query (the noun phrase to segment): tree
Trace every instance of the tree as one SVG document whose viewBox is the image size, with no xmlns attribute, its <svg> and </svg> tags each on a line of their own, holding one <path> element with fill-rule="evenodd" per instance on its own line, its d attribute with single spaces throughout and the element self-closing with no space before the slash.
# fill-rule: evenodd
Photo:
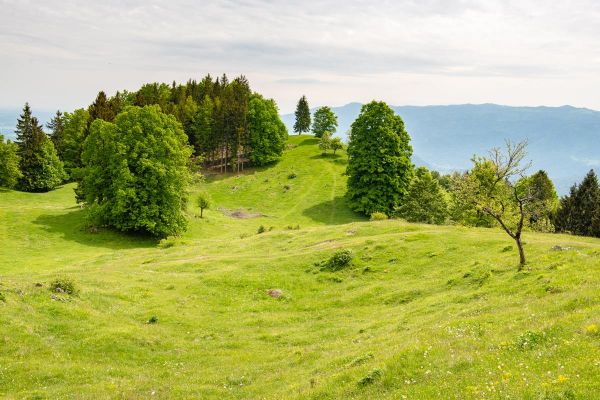
<svg viewBox="0 0 600 400">
<path fill-rule="evenodd" d="M 597 176 L 591 169 L 581 183 L 572 187 L 570 195 L 561 199 L 560 205 L 555 222 L 557 230 L 563 232 L 569 232 L 573 234 L 587 236 L 600 236 L 600 189 Z"/>
<path fill-rule="evenodd" d="M 308 103 L 306 97 L 302 96 L 298 102 L 297 107 L 295 112 L 295 116 L 296 120 L 294 126 L 294 132 L 299 134 L 310 131 L 311 117 Z"/>
<path fill-rule="evenodd" d="M 23 113 L 18 120 L 16 129 L 18 149 L 18 154 L 20 158 L 19 167 L 21 174 L 17 185 L 20 190 L 32 192 L 45 192 L 53 189 L 61 183 L 65 177 L 63 166 L 57 155 L 53 144 L 43 131 L 41 126 L 36 118 L 32 116 L 30 107 L 27 103 L 23 109 Z"/>
<path fill-rule="evenodd" d="M 200 209 L 200 218 L 203 218 L 203 213 L 204 209 L 209 209 L 211 206 L 212 201 L 211 200 L 209 195 L 205 193 L 203 193 L 198 196 L 197 202 L 198 206 Z"/>
<path fill-rule="evenodd" d="M 59 159 L 63 160 L 63 154 L 64 148 L 63 144 L 64 140 L 64 116 L 60 110 L 58 110 L 55 115 L 47 125 L 46 125 L 50 132 L 49 136 L 56 150 Z"/>
<path fill-rule="evenodd" d="M 471 176 L 470 172 L 457 173 L 452 174 L 450 183 L 449 198 L 449 214 L 452 221 L 466 226 L 485 227 L 491 228 L 496 225 L 495 219 L 481 210 L 474 201 L 474 194 L 477 188 L 477 184 Z"/>
<path fill-rule="evenodd" d="M 342 142 L 340 138 L 338 137 L 336 137 L 331 139 L 330 147 L 333 151 L 334 156 L 335 155 L 337 150 L 341 150 L 344 147 Z"/>
<path fill-rule="evenodd" d="M 397 115 L 383 102 L 374 101 L 363 106 L 358 117 L 352 124 L 347 152 L 348 156 L 347 176 L 348 174 L 347 193 L 348 203 L 351 209 L 369 215 L 375 212 L 382 212 L 389 215 L 395 208 L 401 204 L 408 190 L 412 175 L 412 166 L 411 161 L 412 149 L 409 144 L 410 138 L 405 129 L 402 119 Z"/>
<path fill-rule="evenodd" d="M 18 154 L 18 145 L 8 140 L 4 141 L 4 136 L 0 135 L 0 187 L 11 188 L 15 187 L 19 179 L 22 175 L 19 169 L 20 158 Z"/>
<path fill-rule="evenodd" d="M 335 133 L 337 129 L 338 123 L 336 114 L 327 106 L 323 106 L 316 110 L 313 116 L 313 121 L 312 130 L 316 138 L 320 138 L 325 132 L 329 132 L 331 134 Z"/>
<path fill-rule="evenodd" d="M 88 111 L 83 109 L 77 109 L 71 113 L 65 112 L 63 116 L 63 132 L 61 144 L 62 160 L 64 163 L 65 170 L 68 176 L 72 180 L 77 179 L 78 171 L 82 166 L 81 157 L 83 145 L 88 127 L 88 122 L 90 118 Z"/>
<path fill-rule="evenodd" d="M 438 182 L 427 169 L 422 166 L 416 169 L 407 194 L 402 204 L 398 209 L 398 214 L 410 222 L 419 222 L 431 224 L 443 224 L 448 214 L 448 206 L 446 198 L 447 195 Z"/>
<path fill-rule="evenodd" d="M 559 200 L 553 183 L 547 174 L 544 170 L 540 170 L 530 177 L 526 183 L 530 187 L 530 191 L 533 197 L 532 202 L 528 204 L 529 226 L 536 231 L 546 232 L 550 232 L 554 231 L 553 221 L 558 205 Z"/>
<path fill-rule="evenodd" d="M 491 149 L 489 158 L 481 157 L 474 158 L 474 166 L 470 175 L 474 182 L 471 198 L 477 209 L 494 218 L 501 227 L 515 242 L 518 248 L 520 262 L 519 269 L 520 271 L 526 263 L 526 258 L 522 240 L 523 229 L 534 208 L 536 197 L 528 178 L 524 177 L 525 171 L 529 168 L 529 164 L 522 165 L 526 155 L 526 141 L 514 144 L 507 140 L 505 153 L 498 148 Z"/>
<path fill-rule="evenodd" d="M 187 190 L 190 178 L 188 164 L 192 149 L 187 144 L 187 138 L 180 124 L 174 116 L 162 113 L 159 106 L 149 106 L 141 107 L 130 106 L 118 115 L 113 123 L 98 119 L 91 124 L 89 137 L 84 142 L 82 157 L 83 167 L 79 191 L 80 196 L 90 207 L 91 216 L 99 223 L 111 226 L 122 231 L 141 231 L 160 237 L 179 234 L 186 229 L 187 223 L 184 213 L 187 201 Z"/>
<path fill-rule="evenodd" d="M 281 158 L 288 135 L 287 130 L 280 118 L 276 104 L 273 99 L 265 99 L 261 96 L 257 94 L 253 94 L 250 99 L 248 113 L 249 139 L 249 159 L 252 164 L 258 166 L 265 165 L 273 162 Z"/>
<path fill-rule="evenodd" d="M 322 154 L 325 155 L 327 154 L 327 149 L 328 151 L 331 147 L 331 135 L 330 133 L 326 131 L 321 136 L 319 142 L 319 147 L 322 151 Z"/>
</svg>

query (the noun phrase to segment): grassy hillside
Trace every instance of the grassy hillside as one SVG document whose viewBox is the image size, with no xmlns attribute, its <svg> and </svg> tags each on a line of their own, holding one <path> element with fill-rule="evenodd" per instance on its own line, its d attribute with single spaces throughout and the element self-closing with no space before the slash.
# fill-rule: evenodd
<svg viewBox="0 0 600 400">
<path fill-rule="evenodd" d="M 274 166 L 240 175 L 210 176 L 193 190 L 210 192 L 215 204 L 202 220 L 193 216 L 200 211 L 190 208 L 190 230 L 182 237 L 161 242 L 104 231 L 89 233 L 82 229 L 84 213 L 75 203 L 71 184 L 45 195 L 0 191 L 0 294 L 0 398 L 15 399 L 145 399 L 200 398 L 229 399 L 439 399 L 594 399 L 600 391 L 600 240 L 556 235 L 528 234 L 525 239 L 530 262 L 526 271 L 517 273 L 517 257 L 506 235 L 498 230 L 408 224 L 401 221 L 367 221 L 349 211 L 343 203 L 345 157 L 321 157 L 314 138 L 292 137 L 283 162 Z M 355 252 L 355 266 L 339 272 L 324 272 L 314 265 L 342 248 Z M 72 279 L 80 290 L 77 296 L 50 293 L 47 285 L 58 276 Z M 280 288 L 282 296 L 274 299 L 267 290 Z M 572 248 L 565 251 L 552 251 L 554 245 Z M 256 234 L 262 224 L 268 232 Z M 146 323 L 154 315 L 158 323 Z"/>
</svg>

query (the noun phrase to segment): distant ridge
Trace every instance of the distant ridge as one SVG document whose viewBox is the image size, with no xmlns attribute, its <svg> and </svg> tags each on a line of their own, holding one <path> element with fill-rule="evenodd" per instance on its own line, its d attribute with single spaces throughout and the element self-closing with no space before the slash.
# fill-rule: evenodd
<svg viewBox="0 0 600 400">
<path fill-rule="evenodd" d="M 473 154 L 486 154 L 491 147 L 503 145 L 505 139 L 518 140 L 529 139 L 529 157 L 533 162 L 533 169 L 544 169 L 548 171 L 561 194 L 565 194 L 573 183 L 580 181 L 590 168 L 600 168 L 600 111 L 570 106 L 550 107 L 546 106 L 530 107 L 517 107 L 492 104 L 465 104 L 461 105 L 415 106 L 391 106 L 402 117 L 411 136 L 415 155 L 414 162 L 419 165 L 425 165 L 444 172 L 469 168 Z M 360 111 L 361 103 L 350 103 L 344 106 L 331 108 L 338 116 L 339 124 L 338 135 L 345 138 L 350 126 Z M 294 119 L 293 113 L 281 116 L 291 133 Z"/>
</svg>

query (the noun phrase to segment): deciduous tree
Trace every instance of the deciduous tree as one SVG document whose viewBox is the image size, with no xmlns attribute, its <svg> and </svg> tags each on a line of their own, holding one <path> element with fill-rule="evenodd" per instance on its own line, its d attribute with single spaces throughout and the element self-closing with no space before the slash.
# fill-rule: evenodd
<svg viewBox="0 0 600 400">
<path fill-rule="evenodd" d="M 316 110 L 313 116 L 313 121 L 312 130 L 316 138 L 320 138 L 325 132 L 329 132 L 330 134 L 334 134 L 337 129 L 338 123 L 336 114 L 327 106 L 323 106 Z"/>
</svg>

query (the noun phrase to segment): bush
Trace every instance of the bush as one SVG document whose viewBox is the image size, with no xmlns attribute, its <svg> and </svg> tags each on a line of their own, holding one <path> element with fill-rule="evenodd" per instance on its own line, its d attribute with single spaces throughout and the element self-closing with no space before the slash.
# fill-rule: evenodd
<svg viewBox="0 0 600 400">
<path fill-rule="evenodd" d="M 359 380 L 358 385 L 363 386 L 372 384 L 377 380 L 383 376 L 383 371 L 380 369 L 374 369 L 370 372 L 366 375 L 366 376 Z"/>
<path fill-rule="evenodd" d="M 149 324 L 154 324 L 158 323 L 158 317 L 154 315 L 152 316 L 151 316 L 147 322 Z"/>
<path fill-rule="evenodd" d="M 370 219 L 372 221 L 387 220 L 388 218 L 388 217 L 385 213 L 381 212 L 375 212 L 371 214 Z"/>
<path fill-rule="evenodd" d="M 55 293 L 62 293 L 70 295 L 75 295 L 78 291 L 73 281 L 67 278 L 58 278 L 51 282 L 49 286 L 49 290 Z"/>
<path fill-rule="evenodd" d="M 6 302 L 6 298 L 4 294 L 1 291 L 0 293 L 0 302 Z"/>
<path fill-rule="evenodd" d="M 353 256 L 351 250 L 347 249 L 342 249 L 344 250 L 339 250 L 332 256 L 329 259 L 325 264 L 323 268 L 324 269 L 332 271 L 338 271 L 347 267 L 352 264 Z"/>
<path fill-rule="evenodd" d="M 288 179 L 295 179 L 297 177 L 296 173 L 293 172 L 288 175 Z"/>
<path fill-rule="evenodd" d="M 265 232 L 266 232 L 266 228 L 262 225 L 260 225 L 257 231 L 257 234 L 261 234 Z"/>
</svg>

